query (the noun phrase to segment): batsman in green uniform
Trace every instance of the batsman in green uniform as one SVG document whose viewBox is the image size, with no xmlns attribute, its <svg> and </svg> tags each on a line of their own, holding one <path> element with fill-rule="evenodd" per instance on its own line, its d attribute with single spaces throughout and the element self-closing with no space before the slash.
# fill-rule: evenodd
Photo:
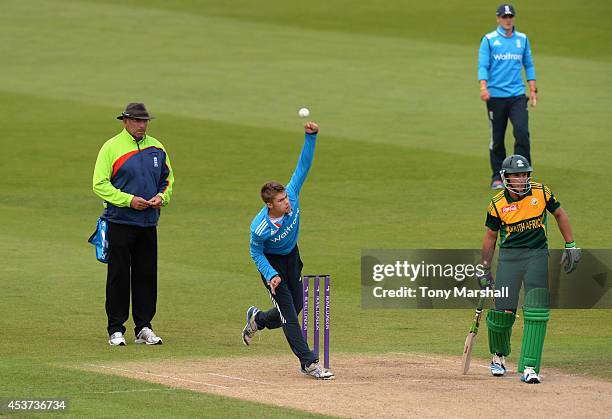
<svg viewBox="0 0 612 419">
<path fill-rule="evenodd" d="M 515 320 L 520 288 L 524 282 L 525 294 L 523 310 L 524 330 L 518 368 L 523 382 L 533 384 L 541 383 L 539 373 L 547 323 L 550 318 L 548 276 L 548 265 L 547 212 L 553 215 L 565 240 L 565 248 L 561 262 L 566 273 L 573 272 L 582 255 L 575 244 L 568 216 L 548 187 L 541 183 L 531 182 L 532 169 L 528 160 L 520 155 L 512 155 L 503 161 L 500 173 L 505 189 L 493 197 L 489 205 L 486 220 L 486 230 L 483 242 L 481 264 L 485 267 L 483 276 L 477 277 L 482 288 L 493 286 L 493 277 L 490 267 L 499 235 L 499 255 L 495 283 L 496 290 L 507 288 L 508 297 L 495 299 L 495 309 L 489 310 L 487 317 L 489 348 L 493 357 L 490 368 L 493 376 L 502 376 L 506 373 L 505 358 L 511 353 L 510 340 L 513 325 Z"/>
</svg>

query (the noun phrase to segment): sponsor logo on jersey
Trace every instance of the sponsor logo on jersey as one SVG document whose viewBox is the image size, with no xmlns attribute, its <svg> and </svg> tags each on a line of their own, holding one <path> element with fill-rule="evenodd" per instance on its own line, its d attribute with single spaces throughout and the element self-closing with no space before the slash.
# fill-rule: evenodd
<svg viewBox="0 0 612 419">
<path fill-rule="evenodd" d="M 531 219 L 522 221 L 518 223 L 507 226 L 507 234 L 515 233 L 519 233 L 540 228 L 543 227 L 543 217 L 538 217 Z"/>
<path fill-rule="evenodd" d="M 153 161 L 154 167 L 158 167 L 158 159 L 155 155 L 153 158 Z"/>
<path fill-rule="evenodd" d="M 284 228 L 283 232 L 275 237 L 273 237 L 270 239 L 274 242 L 278 242 L 287 237 L 292 231 L 297 223 L 299 219 L 300 210 L 298 209 L 295 216 L 294 220 L 285 228 Z"/>
<path fill-rule="evenodd" d="M 493 42 L 493 46 L 500 46 L 502 45 L 500 41 L 499 40 L 496 40 Z"/>
<path fill-rule="evenodd" d="M 513 211 L 517 211 L 519 209 L 517 204 L 513 204 L 506 206 L 502 207 L 502 213 L 508 213 Z"/>
<path fill-rule="evenodd" d="M 522 54 L 517 54 L 506 53 L 502 54 L 493 54 L 493 58 L 496 60 L 500 61 L 513 60 L 520 61 L 522 58 Z"/>
</svg>

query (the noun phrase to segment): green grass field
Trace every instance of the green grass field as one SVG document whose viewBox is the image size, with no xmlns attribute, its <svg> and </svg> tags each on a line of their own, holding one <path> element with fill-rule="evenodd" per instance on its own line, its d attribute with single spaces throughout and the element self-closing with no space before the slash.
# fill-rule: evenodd
<svg viewBox="0 0 612 419">
<path fill-rule="evenodd" d="M 493 29 L 495 4 L 488 1 L 410 1 L 362 2 L 313 0 L 296 5 L 278 0 L 221 2 L 205 1 L 6 1 L 0 16 L 0 110 L 5 187 L 0 199 L 0 323 L 3 336 L 0 352 L 0 397 L 68 397 L 74 416 L 105 416 L 116 410 L 143 417 L 141 389 L 158 416 L 248 416 L 296 416 L 304 413 L 76 370 L 72 367 L 95 361 L 285 354 L 289 352 L 282 333 L 266 333 L 263 342 L 246 351 L 239 338 L 248 305 L 266 306 L 270 303 L 248 254 L 248 225 L 261 206 L 257 190 L 266 179 L 288 180 L 303 142 L 297 108 L 307 104 L 321 127 L 315 163 L 300 199 L 303 213 L 300 246 L 307 273 L 330 271 L 333 276 L 333 353 L 381 353 L 393 351 L 459 354 L 471 319 L 467 310 L 371 311 L 360 310 L 359 267 L 361 248 L 478 248 L 481 242 L 488 191 L 488 127 L 476 80 L 477 49 L 481 35 Z M 604 18 L 612 12 L 612 3 L 602 0 L 580 4 L 564 1 L 517 2 L 517 27 L 531 36 L 541 97 L 530 118 L 536 179 L 546 181 L 571 216 L 577 243 L 584 248 L 609 248 L 610 156 L 612 61 L 612 28 Z M 115 117 L 129 101 L 144 101 L 157 118 L 148 129 L 167 146 L 176 173 L 175 193 L 159 224 L 159 301 L 155 327 L 167 344 L 156 348 L 129 346 L 117 352 L 106 345 L 104 302 L 105 266 L 97 263 L 87 240 L 102 207 L 91 191 L 92 164 L 101 145 L 121 128 Z M 545 365 L 611 379 L 612 311 L 559 311 L 553 313 L 546 344 Z M 559 248 L 563 239 L 553 227 L 550 247 Z M 478 357 L 487 355 L 483 338 L 476 349 Z"/>
</svg>

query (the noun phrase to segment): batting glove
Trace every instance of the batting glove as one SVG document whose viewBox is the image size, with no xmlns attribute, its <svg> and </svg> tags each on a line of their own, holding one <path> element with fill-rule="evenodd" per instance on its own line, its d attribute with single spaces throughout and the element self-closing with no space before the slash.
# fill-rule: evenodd
<svg viewBox="0 0 612 419">
<path fill-rule="evenodd" d="M 492 288 L 493 284 L 494 284 L 494 280 L 493 276 L 489 267 L 485 267 L 482 274 L 476 274 L 476 279 L 481 289 L 483 289 L 483 290 Z"/>
<path fill-rule="evenodd" d="M 577 265 L 581 258 L 581 249 L 576 247 L 575 241 L 570 243 L 566 243 L 561 259 L 560 264 L 562 266 L 565 273 L 568 274 L 572 272 L 576 269 Z"/>
</svg>

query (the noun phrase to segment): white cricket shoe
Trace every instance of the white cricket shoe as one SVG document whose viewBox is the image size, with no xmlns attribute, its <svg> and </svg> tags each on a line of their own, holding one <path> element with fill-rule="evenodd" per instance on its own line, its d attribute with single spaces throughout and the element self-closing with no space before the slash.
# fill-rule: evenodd
<svg viewBox="0 0 612 419">
<path fill-rule="evenodd" d="M 254 335 L 259 329 L 255 321 L 256 315 L 260 310 L 251 305 L 247 311 L 247 319 L 246 324 L 242 332 L 242 340 L 245 345 L 249 346 Z"/>
<path fill-rule="evenodd" d="M 335 378 L 335 375 L 331 371 L 324 368 L 322 366 L 319 362 L 314 362 L 302 370 L 306 375 L 316 379 L 331 380 Z"/>
<path fill-rule="evenodd" d="M 521 377 L 521 381 L 526 383 L 529 384 L 537 384 L 541 383 L 541 379 L 537 373 L 536 373 L 535 369 L 531 367 L 525 366 L 523 373 Z"/>
<path fill-rule="evenodd" d="M 501 355 L 495 354 L 491 362 L 490 369 L 493 376 L 500 377 L 504 375 L 506 371 L 505 364 L 505 359 L 503 355 Z"/>
<path fill-rule="evenodd" d="M 124 346 L 126 345 L 126 341 L 124 335 L 120 332 L 116 332 L 109 336 L 108 344 L 112 346 Z"/>
<path fill-rule="evenodd" d="M 163 343 L 161 338 L 156 335 L 151 329 L 147 327 L 143 327 L 136 337 L 135 343 L 140 344 L 155 345 L 159 345 Z"/>
</svg>

